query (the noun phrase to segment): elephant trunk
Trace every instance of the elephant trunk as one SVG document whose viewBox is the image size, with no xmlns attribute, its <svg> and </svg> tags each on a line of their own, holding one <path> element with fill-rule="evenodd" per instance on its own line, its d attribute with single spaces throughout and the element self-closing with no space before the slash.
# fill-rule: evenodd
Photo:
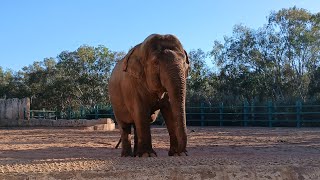
<svg viewBox="0 0 320 180">
<path fill-rule="evenodd" d="M 176 64 L 168 68 L 166 74 L 164 82 L 164 86 L 168 92 L 171 107 L 172 111 L 173 119 L 172 119 L 176 124 L 175 134 L 177 138 L 178 147 L 177 152 L 182 152 L 186 151 L 187 138 L 186 129 L 186 113 L 185 108 L 186 86 L 186 82 L 185 73 L 183 68 L 180 64 Z"/>
</svg>

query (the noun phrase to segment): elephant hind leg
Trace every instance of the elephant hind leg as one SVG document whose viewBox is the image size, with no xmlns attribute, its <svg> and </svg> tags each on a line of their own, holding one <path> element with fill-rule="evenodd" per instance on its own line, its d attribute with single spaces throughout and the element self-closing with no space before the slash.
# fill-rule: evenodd
<svg viewBox="0 0 320 180">
<path fill-rule="evenodd" d="M 119 124 L 121 128 L 121 135 L 122 151 L 121 156 L 124 157 L 132 156 L 133 154 L 132 155 L 131 142 L 131 124 L 121 123 L 119 123 Z"/>
</svg>

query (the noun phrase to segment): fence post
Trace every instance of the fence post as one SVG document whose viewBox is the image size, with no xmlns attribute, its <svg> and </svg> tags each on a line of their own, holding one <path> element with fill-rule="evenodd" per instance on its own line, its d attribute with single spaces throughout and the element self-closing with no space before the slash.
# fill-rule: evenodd
<svg viewBox="0 0 320 180">
<path fill-rule="evenodd" d="M 268 109 L 268 117 L 269 127 L 272 127 L 272 115 L 273 117 L 272 112 L 273 114 L 272 109 L 272 101 L 268 101 L 268 107 L 267 105 Z"/>
<path fill-rule="evenodd" d="M 96 108 L 94 109 L 95 111 L 95 119 L 98 119 L 98 106 L 97 105 L 93 108 Z"/>
<path fill-rule="evenodd" d="M 302 105 L 301 101 L 297 101 L 296 104 L 296 127 L 299 128 L 301 127 L 301 115 Z"/>
<path fill-rule="evenodd" d="M 44 107 L 43 109 L 43 113 L 42 111 L 43 119 L 46 119 L 46 115 L 45 111 L 46 111 Z"/>
<path fill-rule="evenodd" d="M 248 102 L 249 101 L 245 100 L 243 106 L 243 116 L 244 126 L 247 127 L 248 119 Z"/>
<path fill-rule="evenodd" d="M 59 119 L 58 118 L 58 113 L 59 113 L 57 109 L 55 109 L 55 114 L 54 112 L 55 116 L 55 120 Z"/>
<path fill-rule="evenodd" d="M 251 115 L 251 120 L 254 125 L 255 125 L 255 111 L 254 113 L 255 109 L 254 107 L 255 105 L 253 98 L 251 101 L 251 109 L 250 107 Z"/>
<path fill-rule="evenodd" d="M 83 106 L 80 106 L 80 118 L 83 118 L 84 116 L 84 110 Z"/>
<path fill-rule="evenodd" d="M 200 106 L 201 110 L 201 126 L 204 126 L 204 118 L 205 120 L 204 113 L 204 104 L 202 101 Z"/>
<path fill-rule="evenodd" d="M 65 115 L 64 111 L 63 113 L 62 111 L 61 109 L 59 113 L 61 114 L 59 114 L 61 118 L 62 119 L 66 118 Z"/>
<path fill-rule="evenodd" d="M 219 118 L 220 126 L 223 126 L 223 110 L 224 106 L 223 103 L 220 103 L 219 108 Z"/>
<path fill-rule="evenodd" d="M 68 107 L 67 112 L 67 119 L 71 119 L 71 109 L 72 108 Z"/>
</svg>

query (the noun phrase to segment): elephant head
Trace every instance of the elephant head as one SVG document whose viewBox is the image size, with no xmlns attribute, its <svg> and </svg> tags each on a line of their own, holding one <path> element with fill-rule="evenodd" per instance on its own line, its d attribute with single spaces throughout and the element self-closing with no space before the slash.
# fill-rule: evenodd
<svg viewBox="0 0 320 180">
<path fill-rule="evenodd" d="M 161 99 L 161 98 L 166 91 L 169 98 L 169 104 L 171 112 L 170 122 L 175 129 L 171 131 L 176 138 L 172 140 L 177 147 L 172 151 L 181 152 L 185 151 L 187 141 L 186 128 L 185 100 L 186 96 L 186 80 L 189 68 L 189 62 L 188 57 L 179 40 L 174 35 L 163 35 L 153 34 L 148 37 L 140 44 L 131 49 L 124 59 L 122 70 L 130 74 L 133 78 L 140 79 L 144 83 L 149 92 Z M 171 140 L 171 133 L 170 135 L 170 142 Z M 170 130 L 168 126 L 169 134 Z"/>
</svg>

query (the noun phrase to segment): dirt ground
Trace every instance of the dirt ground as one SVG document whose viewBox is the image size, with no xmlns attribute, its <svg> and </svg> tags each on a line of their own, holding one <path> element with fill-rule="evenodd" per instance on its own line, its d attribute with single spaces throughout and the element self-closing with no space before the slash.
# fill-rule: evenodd
<svg viewBox="0 0 320 180">
<path fill-rule="evenodd" d="M 0 129 L 0 179 L 220 179 L 320 179 L 320 128 L 259 128 L 227 127 L 223 128 L 213 127 L 202 128 L 196 127 L 188 127 L 188 147 L 189 157 L 168 157 L 167 153 L 169 146 L 169 138 L 166 128 L 157 126 L 152 128 L 153 146 L 159 157 L 149 158 L 120 158 L 121 149 L 114 148 L 119 138 L 119 131 L 117 130 L 111 132 L 84 130 L 79 129 L 27 128 Z"/>
</svg>

